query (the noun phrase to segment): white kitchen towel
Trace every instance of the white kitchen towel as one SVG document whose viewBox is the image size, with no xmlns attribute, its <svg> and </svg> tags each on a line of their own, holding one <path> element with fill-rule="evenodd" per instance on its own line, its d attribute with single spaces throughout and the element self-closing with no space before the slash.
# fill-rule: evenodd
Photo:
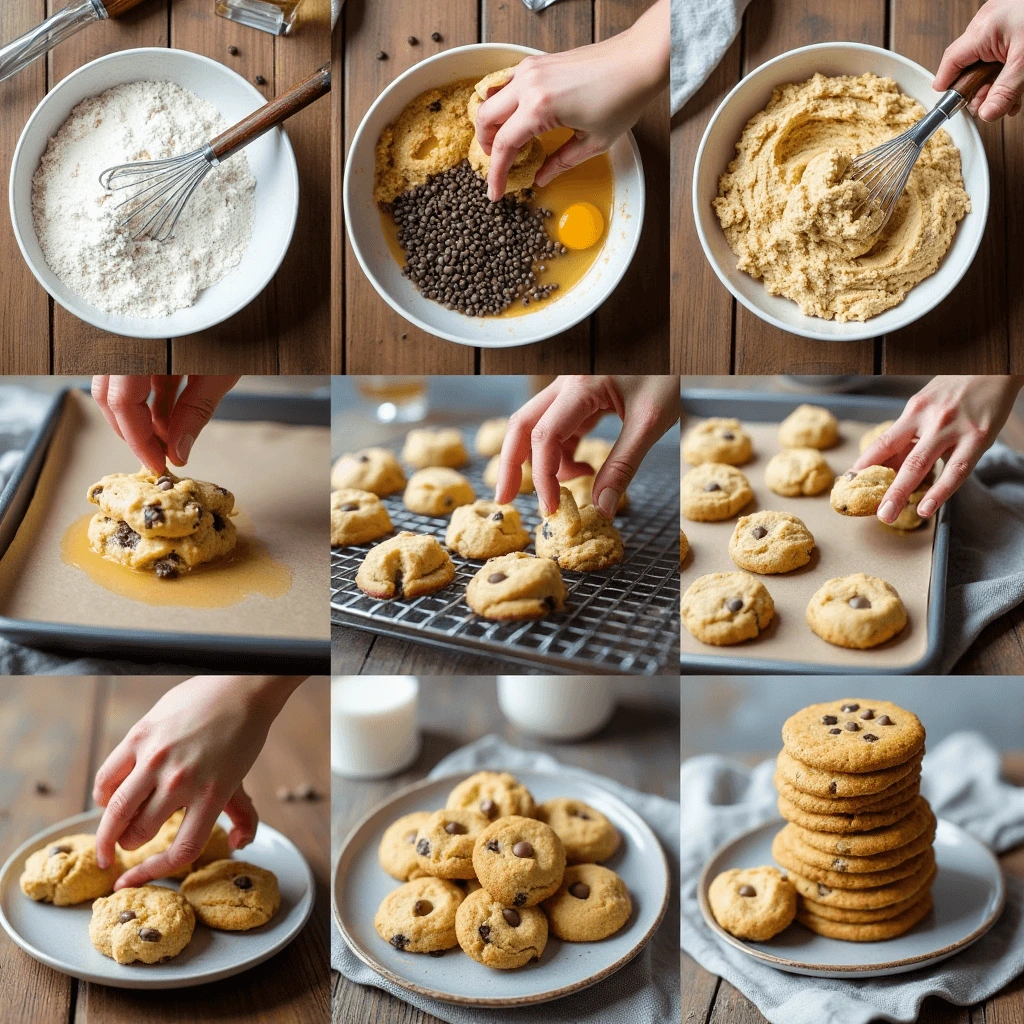
<svg viewBox="0 0 1024 1024">
<path fill-rule="evenodd" d="M 750 0 L 671 0 L 671 62 L 670 95 L 672 115 L 676 114 L 701 86 L 719 63 L 740 30 L 743 14 Z"/>
<path fill-rule="evenodd" d="M 872 1021 L 911 1022 L 917 1019 L 923 999 L 934 994 L 961 1007 L 984 1000 L 1024 971 L 1024 886 L 1019 879 L 1007 878 L 1007 906 L 993 929 L 967 951 L 932 967 L 894 977 L 858 980 L 819 979 L 787 974 L 759 963 L 717 939 L 704 923 L 697 901 L 697 884 L 704 863 L 724 841 L 746 829 L 778 816 L 774 783 L 775 760 L 763 762 L 752 770 L 714 754 L 689 759 L 681 766 L 681 947 L 708 971 L 726 979 L 756 1005 L 771 1024 L 867 1024 Z M 983 736 L 975 733 L 957 733 L 946 738 L 925 756 L 922 771 L 922 789 L 937 815 L 964 827 L 999 854 L 1024 842 L 1024 790 L 999 780 L 999 754 Z"/>
<path fill-rule="evenodd" d="M 361 984 L 375 986 L 451 1024 L 679 1024 L 681 1017 L 676 927 L 678 876 L 679 805 L 663 798 L 634 790 L 608 779 L 574 767 L 565 766 L 548 754 L 519 750 L 492 734 L 446 756 L 431 770 L 430 777 L 485 768 L 515 771 L 530 769 L 580 777 L 597 783 L 626 803 L 648 823 L 665 849 L 672 877 L 672 899 L 661 926 L 642 952 L 608 979 L 572 996 L 536 1006 L 500 1010 L 465 1007 L 425 998 L 405 990 L 384 979 L 356 958 L 336 929 L 332 927 L 332 966 L 347 978 Z"/>
</svg>

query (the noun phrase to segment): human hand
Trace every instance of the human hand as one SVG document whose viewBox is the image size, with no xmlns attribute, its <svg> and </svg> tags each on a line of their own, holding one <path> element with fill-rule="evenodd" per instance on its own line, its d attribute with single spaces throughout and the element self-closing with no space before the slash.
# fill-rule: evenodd
<svg viewBox="0 0 1024 1024">
<path fill-rule="evenodd" d="M 978 11 L 962 35 L 946 48 L 933 83 L 933 89 L 941 92 L 949 88 L 963 69 L 978 61 L 1000 62 L 1005 66 L 993 83 L 982 86 L 969 104 L 970 111 L 985 121 L 994 121 L 1005 115 L 1015 116 L 1021 109 L 1024 90 L 1024 5 L 1018 0 L 989 0 Z"/>
<path fill-rule="evenodd" d="M 541 188 L 560 173 L 608 149 L 616 139 L 632 127 L 651 98 L 667 83 L 669 67 L 669 0 L 659 0 L 626 31 L 601 42 L 558 53 L 529 56 L 515 67 L 511 81 L 483 102 L 476 113 L 476 133 L 482 149 L 489 155 L 488 196 L 495 203 L 504 195 L 508 174 L 517 153 L 535 137 L 558 126 L 574 128 L 576 134 L 548 157 L 536 174 L 536 185 Z"/>
<path fill-rule="evenodd" d="M 918 516 L 930 517 L 967 479 L 980 457 L 992 444 L 1008 418 L 1017 395 L 1024 384 L 1024 377 L 976 375 L 972 376 L 937 376 L 908 401 L 901 416 L 861 455 L 852 468 L 857 471 L 871 465 L 887 465 L 897 470 L 896 478 L 881 502 L 877 515 L 883 522 L 892 524 L 939 458 L 946 460 L 943 470 L 918 504 Z"/>
<path fill-rule="evenodd" d="M 241 783 L 265 742 L 271 724 L 302 677 L 207 676 L 191 678 L 168 691 L 130 731 L 101 765 L 94 780 L 93 800 L 105 809 L 96 834 L 97 861 L 102 868 L 114 861 L 116 843 L 131 851 L 151 839 L 171 813 L 185 806 L 186 814 L 171 847 L 123 873 L 114 888 L 137 886 L 169 874 L 197 860 L 222 809 L 233 822 L 228 841 L 234 851 L 253 841 L 259 818 Z"/>
<path fill-rule="evenodd" d="M 92 382 L 92 394 L 111 428 L 127 444 L 143 465 L 158 474 L 165 472 L 167 459 L 177 467 L 187 462 L 194 441 L 213 414 L 223 397 L 238 381 L 238 376 L 190 375 L 181 394 L 177 394 L 182 375 L 96 375 Z"/>
<path fill-rule="evenodd" d="M 678 376 L 631 376 L 561 376 L 522 407 L 510 419 L 500 458 L 495 500 L 506 504 L 518 493 L 523 462 L 531 461 L 534 484 L 542 511 L 555 511 L 559 504 L 559 481 L 593 473 L 593 467 L 573 460 L 577 443 L 607 411 L 616 413 L 624 425 L 607 459 L 597 472 L 593 486 L 594 504 L 609 521 L 613 517 L 619 499 L 652 445 L 680 416 Z"/>
</svg>

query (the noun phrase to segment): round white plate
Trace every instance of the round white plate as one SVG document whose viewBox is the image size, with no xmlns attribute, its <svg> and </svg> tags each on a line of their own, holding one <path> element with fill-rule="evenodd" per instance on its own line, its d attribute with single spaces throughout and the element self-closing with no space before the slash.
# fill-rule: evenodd
<svg viewBox="0 0 1024 1024">
<path fill-rule="evenodd" d="M 58 907 L 33 901 L 23 894 L 18 883 L 26 856 L 60 836 L 96 830 L 103 811 L 93 810 L 67 819 L 33 836 L 13 853 L 0 870 L 0 924 L 15 943 L 41 963 L 79 979 L 120 988 L 151 989 L 191 987 L 235 975 L 270 958 L 292 941 L 303 927 L 313 908 L 315 885 L 310 867 L 294 844 L 281 833 L 261 822 L 254 843 L 236 854 L 236 858 L 273 871 L 278 879 L 282 903 L 278 914 L 264 926 L 245 932 L 216 931 L 197 923 L 191 942 L 179 955 L 164 963 L 122 965 L 96 951 L 88 937 L 91 901 L 71 907 Z M 177 883 L 167 880 L 154 883 L 176 888 Z M 231 824 L 223 815 L 219 822 L 228 830 Z"/>
<path fill-rule="evenodd" d="M 894 975 L 922 968 L 949 958 L 973 944 L 992 927 L 1004 907 L 1005 887 L 999 864 L 990 850 L 960 827 L 939 819 L 934 846 L 938 872 L 932 887 L 935 907 L 917 926 L 896 939 L 867 943 L 850 942 L 819 936 L 797 922 L 766 943 L 741 940 L 724 931 L 712 916 L 706 895 L 712 879 L 723 870 L 772 864 L 771 844 L 774 837 L 785 823 L 779 819 L 751 829 L 722 846 L 706 863 L 698 887 L 698 898 L 705 921 L 719 938 L 752 957 L 787 972 L 818 977 L 866 978 Z"/>
<path fill-rule="evenodd" d="M 377 934 L 372 920 L 384 896 L 400 885 L 380 868 L 376 854 L 385 829 L 400 816 L 416 811 L 432 811 L 444 806 L 448 793 L 468 772 L 418 783 L 398 792 L 367 815 L 349 834 L 342 846 L 334 871 L 332 905 L 336 925 L 357 958 L 401 988 L 440 1000 L 467 1005 L 495 1007 L 534 1004 L 558 998 L 593 985 L 623 967 L 644 947 L 660 924 L 668 903 L 670 879 L 666 857 L 654 833 L 633 810 L 597 784 L 578 777 L 520 770 L 515 775 L 529 788 L 538 803 L 560 796 L 581 799 L 608 816 L 623 837 L 622 846 L 606 865 L 621 876 L 633 896 L 633 913 L 626 925 L 611 937 L 596 943 L 564 943 L 551 935 L 541 959 L 517 970 L 491 970 L 454 948 L 438 958 L 396 951 Z"/>
</svg>

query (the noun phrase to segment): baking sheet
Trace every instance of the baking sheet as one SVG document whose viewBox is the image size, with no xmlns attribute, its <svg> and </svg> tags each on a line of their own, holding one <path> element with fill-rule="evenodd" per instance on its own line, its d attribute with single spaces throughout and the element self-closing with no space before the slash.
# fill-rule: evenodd
<svg viewBox="0 0 1024 1024">
<path fill-rule="evenodd" d="M 189 474 L 227 486 L 235 494 L 243 534 L 250 531 L 292 574 L 291 589 L 279 599 L 253 595 L 235 605 L 222 608 L 158 607 L 128 599 L 96 585 L 86 573 L 62 561 L 60 544 L 69 525 L 96 508 L 85 499 L 88 486 L 107 473 L 137 471 L 139 462 L 107 425 L 97 405 L 82 392 L 68 393 L 28 511 L 0 564 L 0 613 L 7 618 L 114 629 L 325 640 L 329 638 L 329 519 L 328 504 L 329 432 L 328 428 L 213 419 L 203 431 L 187 468 Z"/>
<path fill-rule="evenodd" d="M 755 460 L 739 468 L 748 477 L 755 499 L 735 517 L 718 523 L 698 523 L 683 519 L 681 523 L 691 548 L 682 567 L 683 593 L 699 577 L 708 573 L 741 571 L 728 555 L 728 544 L 739 516 L 766 509 L 786 512 L 801 518 L 815 538 L 816 548 L 808 565 L 788 574 L 754 575 L 766 586 L 775 604 L 776 617 L 763 634 L 754 640 L 719 648 L 701 643 L 682 627 L 681 655 L 716 656 L 744 661 L 803 662 L 828 668 L 907 670 L 925 657 L 928 649 L 927 611 L 935 527 L 933 518 L 915 531 L 898 531 L 884 525 L 874 517 L 847 517 L 833 511 L 829 502 L 829 489 L 814 497 L 782 497 L 770 491 L 764 481 L 764 469 L 771 457 L 780 451 L 777 423 L 750 422 L 740 419 L 753 440 Z M 821 639 L 806 626 L 805 611 L 811 597 L 828 579 L 859 572 L 879 577 L 894 585 L 908 612 L 908 624 L 899 635 L 881 646 L 864 651 L 840 648 Z M 844 419 L 840 421 L 840 444 L 822 453 L 837 476 L 859 457 L 859 439 L 873 424 Z M 686 420 L 684 434 L 702 420 L 695 418 Z"/>
</svg>

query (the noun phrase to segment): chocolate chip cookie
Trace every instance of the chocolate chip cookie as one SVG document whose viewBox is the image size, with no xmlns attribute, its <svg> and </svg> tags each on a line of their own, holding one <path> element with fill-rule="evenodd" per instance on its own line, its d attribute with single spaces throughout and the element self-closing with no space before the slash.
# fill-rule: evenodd
<svg viewBox="0 0 1024 1024">
<path fill-rule="evenodd" d="M 271 871 L 243 861 L 228 859 L 220 859 L 200 868 L 186 877 L 180 887 L 180 892 L 192 906 L 197 918 L 206 926 L 220 930 L 235 931 L 249 930 L 264 925 L 275 916 L 280 908 L 281 899 L 276 875 Z"/>
<path fill-rule="evenodd" d="M 750 461 L 753 456 L 752 441 L 738 419 L 713 417 L 701 422 L 688 431 L 683 440 L 682 455 L 688 464 L 696 466 L 706 463 L 718 463 L 738 466 Z"/>
<path fill-rule="evenodd" d="M 931 885 L 936 873 L 934 855 L 929 852 L 928 857 L 916 873 L 892 883 L 864 890 L 829 887 L 823 883 L 810 880 L 790 871 L 789 875 L 799 894 L 809 905 L 809 909 L 814 910 L 818 903 L 845 909 L 862 910 L 881 908 L 906 900 L 915 895 L 919 895 Z"/>
<path fill-rule="evenodd" d="M 107 895 L 112 891 L 114 883 L 124 869 L 117 855 L 110 868 L 100 869 L 96 861 L 95 836 L 90 834 L 76 834 L 49 841 L 47 845 L 28 856 L 19 883 L 24 894 L 38 902 L 50 903 L 56 906 L 68 906 Z"/>
<path fill-rule="evenodd" d="M 778 437 L 782 448 L 803 448 L 826 449 L 834 446 L 839 440 L 838 420 L 827 409 L 809 404 L 801 404 L 780 423 Z"/>
<path fill-rule="evenodd" d="M 351 488 L 368 491 L 382 497 L 401 491 L 407 483 L 404 472 L 393 452 L 382 448 L 367 448 L 354 453 L 344 454 L 334 465 L 331 476 L 331 487 L 336 490 Z"/>
<path fill-rule="evenodd" d="M 797 895 L 795 886 L 774 867 L 764 866 L 744 869 L 731 869 L 716 876 L 709 887 L 708 899 L 712 913 L 720 926 L 734 936 L 755 941 L 766 941 L 781 932 L 793 922 L 797 911 Z"/>
<path fill-rule="evenodd" d="M 463 475 L 452 469 L 441 467 L 431 467 L 414 472 L 407 485 L 403 497 L 403 502 L 411 511 L 430 516 L 447 516 L 456 508 L 474 502 L 475 494 L 470 483 Z"/>
<path fill-rule="evenodd" d="M 868 516 L 875 515 L 888 489 L 895 479 L 895 471 L 885 466 L 870 466 L 858 472 L 851 470 L 836 478 L 830 496 L 830 502 L 833 509 L 841 514 L 851 516 Z"/>
<path fill-rule="evenodd" d="M 797 850 L 791 845 L 783 830 L 776 835 L 772 847 L 772 856 L 781 867 L 811 881 L 824 883 L 828 887 L 852 890 L 873 888 L 895 882 L 918 872 L 932 855 L 930 846 L 895 866 L 870 872 L 852 873 L 837 871 L 804 861 Z"/>
<path fill-rule="evenodd" d="M 681 512 L 687 519 L 700 522 L 719 521 L 733 517 L 753 499 L 753 493 L 746 477 L 740 470 L 728 465 L 717 463 L 705 463 L 687 472 L 681 479 Z"/>
<path fill-rule="evenodd" d="M 508 427 L 508 419 L 504 417 L 487 419 L 479 426 L 475 439 L 475 450 L 479 455 L 488 457 L 498 455 L 501 451 Z"/>
<path fill-rule="evenodd" d="M 431 817 L 430 812 L 413 812 L 399 818 L 386 829 L 378 849 L 378 860 L 385 873 L 398 880 L 404 882 L 420 877 L 426 874 L 419 865 L 416 850 L 417 832 Z"/>
<path fill-rule="evenodd" d="M 498 473 L 500 462 L 500 455 L 496 455 L 489 460 L 483 474 L 483 480 L 488 486 L 496 488 L 498 483 Z M 531 464 L 528 460 L 521 466 L 521 477 L 518 494 L 531 494 L 534 490 Z"/>
<path fill-rule="evenodd" d="M 823 639 L 837 646 L 856 649 L 867 649 L 885 642 L 900 633 L 907 624 L 907 612 L 895 588 L 884 580 L 861 573 L 830 579 L 812 596 L 806 610 L 806 620 L 811 629 Z"/>
<path fill-rule="evenodd" d="M 815 547 L 815 540 L 801 519 L 784 512 L 762 510 L 739 519 L 729 543 L 729 555 L 740 568 L 763 574 L 786 573 L 807 564 Z"/>
<path fill-rule="evenodd" d="M 539 558 L 523 552 L 513 552 L 507 555 L 489 559 L 470 581 L 466 591 L 466 604 L 477 614 L 489 619 L 502 620 L 540 618 L 552 612 L 564 610 L 568 592 L 556 562 L 549 558 Z"/>
<path fill-rule="evenodd" d="M 567 867 L 560 885 L 555 893 L 542 902 L 548 916 L 551 932 L 563 941 L 578 942 L 600 941 L 620 930 L 632 915 L 632 900 L 625 883 L 615 872 L 598 864 L 587 863 Z"/>
<path fill-rule="evenodd" d="M 478 811 L 490 821 L 499 817 L 516 815 L 526 817 L 535 817 L 535 804 L 531 793 L 519 780 L 509 773 L 485 771 L 475 773 L 456 785 L 447 798 L 446 807 L 450 809 L 473 809 Z"/>
<path fill-rule="evenodd" d="M 89 931 L 90 941 L 99 952 L 121 964 L 140 962 L 152 965 L 178 955 L 188 944 L 194 932 L 195 916 L 192 906 L 178 893 L 166 887 L 148 885 L 136 888 L 125 888 L 107 897 L 101 897 L 93 903 Z"/>
<path fill-rule="evenodd" d="M 375 540 L 391 532 L 392 526 L 387 510 L 374 493 L 353 488 L 347 488 L 331 492 L 331 547 L 364 543 Z"/>
<path fill-rule="evenodd" d="M 539 805 L 536 811 L 536 817 L 550 826 L 562 841 L 565 848 L 567 863 L 600 863 L 609 859 L 618 849 L 622 840 L 615 827 L 601 812 L 581 801 L 569 798 L 555 798 Z"/>
<path fill-rule="evenodd" d="M 583 572 L 596 571 L 608 568 L 622 561 L 624 554 L 622 539 L 619 532 L 593 505 L 580 509 L 568 488 L 561 486 L 559 508 L 553 513 L 545 517 L 536 530 L 536 549 L 538 556 L 555 560 L 562 569 Z"/>
<path fill-rule="evenodd" d="M 484 889 L 480 888 L 466 897 L 456 912 L 456 932 L 458 943 L 467 955 L 488 967 L 501 970 L 519 968 L 543 955 L 548 936 L 548 919 L 539 907 L 510 908 L 494 898 Z"/>
<path fill-rule="evenodd" d="M 467 558 L 486 559 L 525 549 L 530 542 L 530 535 L 522 526 L 518 510 L 513 505 L 503 505 L 489 500 L 478 500 L 470 504 L 463 505 L 455 509 L 446 532 L 445 543 L 448 548 Z"/>
<path fill-rule="evenodd" d="M 819 449 L 802 447 L 784 450 L 771 458 L 765 468 L 765 483 L 772 492 L 784 496 L 814 496 L 830 488 L 834 479 L 834 473 Z"/>
<path fill-rule="evenodd" d="M 384 600 L 400 597 L 412 599 L 435 592 L 453 581 L 455 570 L 450 557 L 434 537 L 404 531 L 371 549 L 357 571 L 356 584 L 363 592 L 374 598 Z"/>
<path fill-rule="evenodd" d="M 458 945 L 456 930 L 456 914 L 465 897 L 464 891 L 451 881 L 433 877 L 422 877 L 409 882 L 390 892 L 381 903 L 374 919 L 374 925 L 381 938 L 400 951 L 418 953 L 431 953 L 453 948 Z"/>
<path fill-rule="evenodd" d="M 426 428 L 419 428 L 410 431 L 406 438 L 402 453 L 402 461 L 419 469 L 434 467 L 444 467 L 457 469 L 467 464 L 469 460 L 460 431 L 453 428 L 434 429 Z"/>
<path fill-rule="evenodd" d="M 918 793 L 920 784 L 920 771 L 914 772 L 879 794 L 864 795 L 851 797 L 822 797 L 802 792 L 779 775 L 776 770 L 775 782 L 778 793 L 803 810 L 819 814 L 843 814 L 862 811 L 885 811 L 903 803 Z"/>
<path fill-rule="evenodd" d="M 922 835 L 936 827 L 935 817 L 924 797 L 918 797 L 908 815 L 892 825 L 876 829 L 869 833 L 858 834 L 825 832 L 796 826 L 800 840 L 826 853 L 833 855 L 867 857 L 896 850 L 914 841 Z"/>
<path fill-rule="evenodd" d="M 909 843 L 894 850 L 865 857 L 846 856 L 827 853 L 805 842 L 801 837 L 803 830 L 793 823 L 788 823 L 779 834 L 801 863 L 841 875 L 873 875 L 901 865 L 922 853 L 932 846 L 934 838 L 934 828 L 927 830 Z M 807 877 L 814 877 L 806 872 L 800 872 Z"/>
<path fill-rule="evenodd" d="M 423 872 L 432 876 L 450 879 L 469 879 L 474 877 L 473 854 L 475 841 L 489 824 L 488 818 L 478 810 L 471 808 L 445 808 L 431 814 L 418 830 L 415 845 L 418 865 Z"/>
<path fill-rule="evenodd" d="M 813 767 L 800 761 L 784 749 L 778 754 L 776 775 L 804 792 L 823 797 L 853 797 L 880 794 L 913 773 L 919 772 L 924 747 L 914 757 L 893 767 L 870 772 L 841 772 Z"/>
<path fill-rule="evenodd" d="M 118 846 L 118 853 L 125 870 L 140 864 L 149 857 L 166 851 L 170 848 L 184 819 L 185 809 L 178 809 L 161 826 L 154 837 L 135 850 L 125 850 Z M 216 822 L 199 856 L 193 864 L 188 865 L 166 877 L 180 880 L 198 868 L 214 861 L 230 857 L 230 850 L 227 832 Z"/>
<path fill-rule="evenodd" d="M 797 917 L 800 923 L 816 933 L 832 938 L 858 942 L 873 942 L 891 939 L 904 934 L 925 918 L 933 907 L 933 897 L 929 891 L 922 896 L 908 908 L 895 916 L 872 923 L 851 923 L 835 921 L 812 912 L 806 903 L 798 912 Z"/>
<path fill-rule="evenodd" d="M 561 839 L 548 825 L 534 819 L 514 815 L 497 819 L 479 834 L 473 852 L 473 866 L 479 881 L 492 897 L 505 905 L 517 908 L 535 906 L 557 890 L 565 873 L 566 855 Z"/>
<path fill-rule="evenodd" d="M 681 603 L 681 611 L 683 622 L 690 633 L 702 642 L 719 646 L 728 645 L 755 638 L 767 628 L 774 615 L 774 603 L 768 591 L 760 581 L 744 572 L 707 574 L 696 579 L 684 593 Z"/>
</svg>

